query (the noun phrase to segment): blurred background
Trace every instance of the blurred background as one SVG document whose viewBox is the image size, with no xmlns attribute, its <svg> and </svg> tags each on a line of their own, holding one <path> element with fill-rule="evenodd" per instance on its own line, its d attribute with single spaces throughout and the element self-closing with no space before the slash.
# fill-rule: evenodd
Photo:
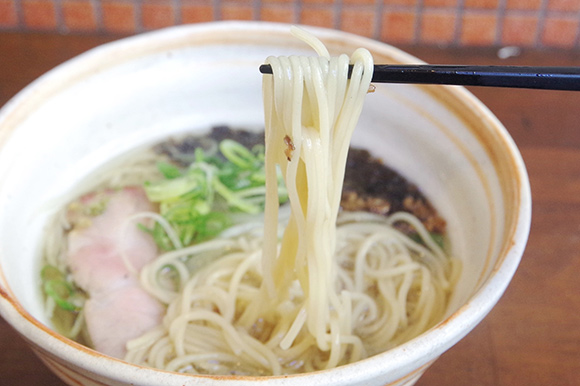
<svg viewBox="0 0 580 386">
<path fill-rule="evenodd" d="M 458 47 L 473 46 L 511 46 L 539 48 L 580 49 L 580 0 L 212 0 L 0 0 L 0 31 L 21 32 L 56 32 L 62 34 L 86 34 L 127 35 L 174 25 L 219 20 L 266 20 L 328 27 L 355 33 L 393 44 L 452 46 Z"/>
</svg>

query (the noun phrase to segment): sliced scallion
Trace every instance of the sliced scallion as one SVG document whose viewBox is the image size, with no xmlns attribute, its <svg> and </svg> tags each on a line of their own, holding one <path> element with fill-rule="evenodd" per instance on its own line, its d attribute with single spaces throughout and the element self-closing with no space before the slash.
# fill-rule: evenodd
<svg viewBox="0 0 580 386">
<path fill-rule="evenodd" d="M 68 311 L 78 311 L 82 306 L 81 299 L 75 295 L 75 291 L 72 285 L 66 281 L 58 280 L 49 280 L 44 282 L 44 290 L 47 295 L 54 299 L 55 303 L 61 308 Z"/>
</svg>

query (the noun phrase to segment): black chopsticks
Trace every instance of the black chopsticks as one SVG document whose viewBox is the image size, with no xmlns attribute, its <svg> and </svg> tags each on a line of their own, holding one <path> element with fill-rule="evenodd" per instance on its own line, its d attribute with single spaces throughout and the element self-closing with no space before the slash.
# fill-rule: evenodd
<svg viewBox="0 0 580 386">
<path fill-rule="evenodd" d="M 567 90 L 576 91 L 580 90 L 580 67 L 543 67 L 521 66 L 481 66 L 459 65 L 389 65 L 375 65 L 372 82 L 379 83 L 437 84 L 446 85 L 504 87 L 555 90 Z M 260 65 L 260 72 L 264 74 L 271 74 L 272 70 L 269 64 Z"/>
</svg>

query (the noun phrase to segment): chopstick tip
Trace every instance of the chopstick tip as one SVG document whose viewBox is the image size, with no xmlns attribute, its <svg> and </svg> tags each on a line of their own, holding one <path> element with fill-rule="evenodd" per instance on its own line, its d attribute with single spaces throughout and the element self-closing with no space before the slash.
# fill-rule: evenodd
<svg viewBox="0 0 580 386">
<path fill-rule="evenodd" d="M 262 74 L 272 74 L 272 69 L 270 65 L 268 64 L 264 64 L 260 65 L 259 69 Z"/>
</svg>

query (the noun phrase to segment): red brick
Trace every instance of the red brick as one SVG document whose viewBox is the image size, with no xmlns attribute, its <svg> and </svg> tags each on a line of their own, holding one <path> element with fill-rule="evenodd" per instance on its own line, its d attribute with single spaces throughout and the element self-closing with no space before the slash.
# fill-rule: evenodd
<svg viewBox="0 0 580 386">
<path fill-rule="evenodd" d="M 303 6 L 300 15 L 300 22 L 301 24 L 331 28 L 334 26 L 334 16 L 333 12 L 330 8 L 314 7 Z"/>
<path fill-rule="evenodd" d="M 507 0 L 506 3 L 506 9 L 509 10 L 517 9 L 520 10 L 539 10 L 541 6 L 542 2 L 542 0 Z"/>
<path fill-rule="evenodd" d="M 483 9 L 493 9 L 497 8 L 499 4 L 499 0 L 465 0 L 464 8 Z"/>
<path fill-rule="evenodd" d="M 103 25 L 106 30 L 111 32 L 126 33 L 132 33 L 136 31 L 135 12 L 134 4 L 130 3 L 109 2 L 103 2 L 102 5 Z"/>
<path fill-rule="evenodd" d="M 415 30 L 415 20 L 416 16 L 414 12 L 408 11 L 388 11 L 383 13 L 382 22 L 381 40 L 390 43 L 410 43 L 414 40 Z"/>
<path fill-rule="evenodd" d="M 213 6 L 209 5 L 210 4 L 205 5 L 203 4 L 199 5 L 195 4 L 183 4 L 181 7 L 181 14 L 182 22 L 186 24 L 190 23 L 207 22 L 214 20 L 214 11 Z"/>
<path fill-rule="evenodd" d="M 460 38 L 460 43 L 466 45 L 481 46 L 494 44 L 495 40 L 497 24 L 497 17 L 493 14 L 465 13 L 462 18 L 462 22 Z"/>
<path fill-rule="evenodd" d="M 538 25 L 538 17 L 534 15 L 526 16 L 528 15 L 511 15 L 507 14 L 503 22 L 502 35 L 501 39 L 503 44 L 510 45 L 516 45 L 531 46 L 535 44 L 536 32 Z"/>
<path fill-rule="evenodd" d="M 365 10 L 351 9 L 347 8 L 342 11 L 340 27 L 341 30 L 359 35 L 369 37 L 373 36 L 375 20 L 374 12 Z"/>
<path fill-rule="evenodd" d="M 426 43 L 448 44 L 454 40 L 456 15 L 455 12 L 446 11 L 444 12 L 424 12 L 421 20 L 420 41 Z"/>
<path fill-rule="evenodd" d="M 174 9 L 171 4 L 163 3 L 143 3 L 141 8 L 142 24 L 145 29 L 156 29 L 170 26 L 175 24 Z"/>
<path fill-rule="evenodd" d="M 15 0 L 0 0 L 0 26 L 5 27 L 14 27 L 18 25 L 18 20 L 16 15 L 16 11 Z"/>
<path fill-rule="evenodd" d="M 88 1 L 62 1 L 62 7 L 64 23 L 67 29 L 73 31 L 93 31 L 97 29 L 96 19 L 93 4 Z"/>
<path fill-rule="evenodd" d="M 253 20 L 253 9 L 251 5 L 229 4 L 223 4 L 221 7 L 221 15 L 222 19 L 227 20 Z"/>
<path fill-rule="evenodd" d="M 22 3 L 23 16 L 25 25 L 31 29 L 41 29 L 45 30 L 56 29 L 57 26 L 55 9 L 55 5 L 52 1 L 32 0 L 24 0 Z"/>
<path fill-rule="evenodd" d="M 549 16 L 545 21 L 541 40 L 544 45 L 552 47 L 567 48 L 572 48 L 575 44 L 579 26 L 579 20 L 573 15 L 571 16 L 564 16 L 560 17 L 554 16 Z"/>
<path fill-rule="evenodd" d="M 294 11 L 293 7 L 288 6 L 284 6 L 263 4 L 261 8 L 260 19 L 264 21 L 276 22 L 289 23 L 294 23 Z"/>
</svg>

